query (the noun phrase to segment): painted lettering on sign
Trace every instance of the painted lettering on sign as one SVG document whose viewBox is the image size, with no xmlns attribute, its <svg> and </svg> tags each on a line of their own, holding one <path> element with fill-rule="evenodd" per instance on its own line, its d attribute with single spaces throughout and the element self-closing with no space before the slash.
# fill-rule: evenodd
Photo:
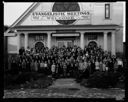
<svg viewBox="0 0 128 102">
<path fill-rule="evenodd" d="M 32 20 L 68 20 L 83 19 L 90 19 L 90 11 L 77 11 L 73 12 L 75 11 L 69 12 L 44 12 L 38 11 L 40 12 L 37 11 L 35 12 L 33 12 L 32 15 Z"/>
</svg>

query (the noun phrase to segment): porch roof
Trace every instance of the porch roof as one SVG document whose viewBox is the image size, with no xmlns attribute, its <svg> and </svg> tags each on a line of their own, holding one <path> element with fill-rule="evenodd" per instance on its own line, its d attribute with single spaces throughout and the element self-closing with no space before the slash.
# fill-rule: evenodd
<svg viewBox="0 0 128 102">
<path fill-rule="evenodd" d="M 48 25 L 44 26 L 40 25 L 36 25 L 32 26 L 33 25 L 27 26 L 16 26 L 11 29 L 15 29 L 15 30 L 19 31 L 17 30 L 22 31 L 22 30 L 25 31 L 23 30 L 27 31 L 29 30 L 30 31 L 37 31 L 35 30 L 40 31 L 38 30 L 43 31 L 50 31 L 65 30 L 115 30 L 121 28 L 119 27 L 123 27 L 119 25 L 110 24 L 112 25 Z"/>
</svg>

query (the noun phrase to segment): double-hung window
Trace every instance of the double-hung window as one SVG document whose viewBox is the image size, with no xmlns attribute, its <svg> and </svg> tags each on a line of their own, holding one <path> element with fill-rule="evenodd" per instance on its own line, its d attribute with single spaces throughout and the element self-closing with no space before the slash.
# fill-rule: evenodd
<svg viewBox="0 0 128 102">
<path fill-rule="evenodd" d="M 110 19 L 110 4 L 105 4 L 105 19 Z"/>
</svg>

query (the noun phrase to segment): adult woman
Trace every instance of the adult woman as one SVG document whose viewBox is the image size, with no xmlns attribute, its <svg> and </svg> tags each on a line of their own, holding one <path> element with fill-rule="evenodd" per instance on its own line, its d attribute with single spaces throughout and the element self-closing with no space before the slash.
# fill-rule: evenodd
<svg viewBox="0 0 128 102">
<path fill-rule="evenodd" d="M 44 66 L 43 59 L 40 63 L 40 65 L 39 72 L 42 73 L 44 72 Z"/>
<path fill-rule="evenodd" d="M 77 79 L 79 74 L 78 70 L 79 64 L 76 60 L 76 62 L 74 66 L 74 72 L 73 70 L 74 75 L 73 76 Z"/>
<path fill-rule="evenodd" d="M 48 74 L 48 70 L 47 61 L 45 61 L 44 66 L 44 71 L 46 75 Z"/>
<path fill-rule="evenodd" d="M 20 58 L 18 65 L 19 69 L 19 73 L 23 72 L 22 71 L 22 62 Z"/>
<path fill-rule="evenodd" d="M 83 70 L 86 70 L 88 65 L 87 60 L 86 62 L 86 58 L 83 63 Z"/>
<path fill-rule="evenodd" d="M 27 60 L 26 65 L 26 71 L 29 72 L 30 72 L 30 64 L 29 60 Z"/>
<path fill-rule="evenodd" d="M 55 71 L 55 75 L 57 79 L 59 75 L 58 71 L 59 67 L 59 66 L 58 62 L 56 65 Z"/>
<path fill-rule="evenodd" d="M 104 60 L 102 66 L 102 71 L 105 72 L 106 70 L 106 65 Z"/>
<path fill-rule="evenodd" d="M 73 77 L 73 72 L 74 66 L 72 62 L 69 67 L 70 78 L 71 77 Z"/>
<path fill-rule="evenodd" d="M 96 60 L 95 64 L 96 68 L 95 66 L 96 71 L 99 71 L 99 64 L 98 60 Z"/>
<path fill-rule="evenodd" d="M 84 69 L 84 65 L 83 60 L 80 60 L 79 65 L 79 78 L 81 78 L 83 74 Z"/>
<path fill-rule="evenodd" d="M 114 65 L 111 59 L 110 59 L 108 63 L 108 66 L 109 70 L 108 71 L 114 72 Z"/>
<path fill-rule="evenodd" d="M 47 66 L 48 70 L 48 75 L 52 74 L 51 73 L 51 63 L 49 58 L 48 60 Z"/>
<path fill-rule="evenodd" d="M 64 71 L 63 76 L 66 77 L 67 76 L 67 72 L 66 74 L 67 70 L 67 66 L 65 62 L 63 64 L 63 73 Z"/>
<path fill-rule="evenodd" d="M 34 65 L 34 71 L 37 72 L 38 71 L 38 67 L 37 60 L 35 60 Z"/>
<path fill-rule="evenodd" d="M 34 61 L 33 58 L 30 64 L 30 68 L 33 73 L 34 70 L 35 65 L 34 67 Z"/>
<path fill-rule="evenodd" d="M 22 65 L 22 69 L 24 73 L 26 70 L 26 63 L 24 58 L 23 60 Z"/>
<path fill-rule="evenodd" d="M 101 71 L 102 73 L 103 69 L 103 65 L 101 64 L 103 64 L 101 60 L 99 63 L 99 71 Z"/>
<path fill-rule="evenodd" d="M 87 68 L 89 71 L 89 77 L 92 72 L 91 66 L 91 62 L 89 61 L 88 60 L 88 64 Z"/>
<path fill-rule="evenodd" d="M 52 77 L 55 77 L 55 66 L 56 68 L 54 61 L 52 65 L 51 65 Z"/>
<path fill-rule="evenodd" d="M 93 59 L 91 62 L 91 73 L 92 75 L 95 71 L 95 61 Z"/>
<path fill-rule="evenodd" d="M 83 77 L 81 78 L 88 78 L 90 74 L 90 66 L 87 62 L 87 65 L 85 66 L 87 66 L 85 70 L 84 68 Z"/>
</svg>

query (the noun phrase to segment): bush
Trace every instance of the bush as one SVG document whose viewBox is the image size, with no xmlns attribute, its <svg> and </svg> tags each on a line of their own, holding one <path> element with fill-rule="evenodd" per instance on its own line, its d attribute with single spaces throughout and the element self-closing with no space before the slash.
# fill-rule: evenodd
<svg viewBox="0 0 128 102">
<path fill-rule="evenodd" d="M 14 83 L 18 84 L 22 84 L 26 82 L 27 81 L 36 80 L 41 77 L 45 77 L 45 75 L 44 74 L 40 74 L 35 72 L 25 72 L 27 73 L 22 73 L 19 75 L 17 77 Z"/>
<path fill-rule="evenodd" d="M 117 73 L 113 72 L 96 72 L 90 76 L 85 85 L 84 82 L 80 82 L 85 86 L 89 87 L 104 88 L 115 87 L 116 86 L 118 81 L 119 81 L 120 73 L 115 72 Z"/>
<path fill-rule="evenodd" d="M 21 84 L 26 84 L 26 82 L 29 82 L 40 79 L 41 78 L 45 78 L 47 77 L 43 74 L 40 74 L 36 72 L 24 72 L 26 73 L 22 73 L 17 75 L 5 74 L 4 77 L 4 88 L 6 89 L 10 88 L 8 89 L 12 88 L 11 89 L 15 88 L 19 88 Z"/>
<path fill-rule="evenodd" d="M 22 88 L 45 88 L 52 84 L 53 80 L 52 82 L 52 78 L 44 77 L 46 78 L 41 78 L 37 80 L 29 82 L 28 82 L 22 86 L 24 87 Z"/>
<path fill-rule="evenodd" d="M 6 86 L 11 84 L 11 82 L 12 84 L 14 80 L 13 79 L 11 75 L 9 74 L 5 75 L 4 76 L 4 84 L 5 88 Z"/>
<path fill-rule="evenodd" d="M 8 74 L 4 75 L 4 89 L 10 89 L 17 88 L 17 84 L 16 86 L 15 81 L 16 79 L 18 77 L 13 75 L 13 77 L 11 74 Z"/>
</svg>

